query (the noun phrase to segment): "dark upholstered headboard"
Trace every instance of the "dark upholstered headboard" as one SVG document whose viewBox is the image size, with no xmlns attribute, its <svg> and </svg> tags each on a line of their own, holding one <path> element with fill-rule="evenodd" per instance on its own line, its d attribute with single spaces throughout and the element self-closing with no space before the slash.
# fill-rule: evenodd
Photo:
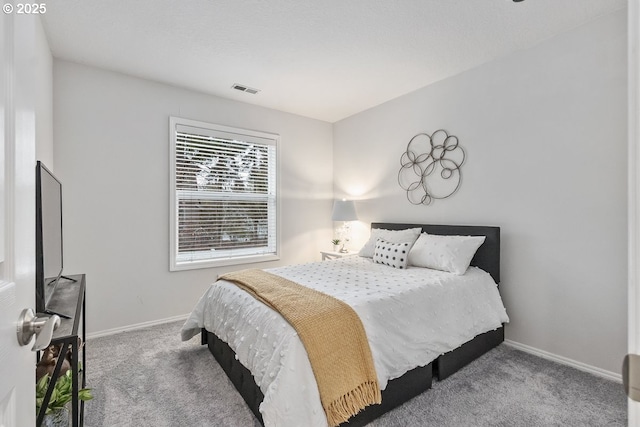
<svg viewBox="0 0 640 427">
<path fill-rule="evenodd" d="M 371 223 L 371 228 L 379 228 L 391 230 L 397 230 L 421 227 L 423 232 L 439 235 L 457 235 L 486 236 L 485 240 L 476 253 L 470 265 L 475 266 L 489 273 L 497 283 L 500 283 L 500 227 L 490 226 L 469 226 L 447 225 L 413 224 L 385 223 L 376 223 Z"/>
</svg>

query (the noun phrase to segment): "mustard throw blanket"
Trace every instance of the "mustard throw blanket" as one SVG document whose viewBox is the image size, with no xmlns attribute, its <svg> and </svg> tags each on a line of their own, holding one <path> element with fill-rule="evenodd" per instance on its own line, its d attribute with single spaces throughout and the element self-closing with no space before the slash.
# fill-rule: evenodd
<svg viewBox="0 0 640 427">
<path fill-rule="evenodd" d="M 361 320 L 350 306 L 328 295 L 267 272 L 255 269 L 250 269 L 226 274 L 219 277 L 237 285 L 271 308 L 279 312 L 296 330 L 307 352 L 318 386 L 321 402 L 324 409 L 330 426 L 335 426 L 347 420 L 367 406 L 376 403 L 381 403 L 381 393 L 368 342 Z"/>
</svg>

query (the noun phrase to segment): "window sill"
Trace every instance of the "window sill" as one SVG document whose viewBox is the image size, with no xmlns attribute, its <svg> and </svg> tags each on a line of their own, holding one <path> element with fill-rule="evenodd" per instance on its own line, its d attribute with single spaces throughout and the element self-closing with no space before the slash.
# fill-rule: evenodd
<svg viewBox="0 0 640 427">
<path fill-rule="evenodd" d="M 246 264 L 280 260 L 279 256 L 275 254 L 269 254 L 265 255 L 256 255 L 240 257 L 199 260 L 184 262 L 173 262 L 170 266 L 170 271 L 178 271 L 199 269 Z"/>
</svg>

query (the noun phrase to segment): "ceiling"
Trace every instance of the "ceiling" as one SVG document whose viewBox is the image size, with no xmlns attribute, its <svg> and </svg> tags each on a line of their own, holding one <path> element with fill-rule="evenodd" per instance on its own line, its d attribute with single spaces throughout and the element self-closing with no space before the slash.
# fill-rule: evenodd
<svg viewBox="0 0 640 427">
<path fill-rule="evenodd" d="M 130 0 L 57 0 L 48 3 L 43 23 L 54 57 L 313 118 L 334 122 L 445 78 L 520 49 L 525 49 L 553 36 L 603 15 L 626 7 L 626 0 L 527 0 L 517 3 L 509 0 Z M 257 94 L 242 93 L 230 87 L 235 83 L 259 89 Z"/>
</svg>

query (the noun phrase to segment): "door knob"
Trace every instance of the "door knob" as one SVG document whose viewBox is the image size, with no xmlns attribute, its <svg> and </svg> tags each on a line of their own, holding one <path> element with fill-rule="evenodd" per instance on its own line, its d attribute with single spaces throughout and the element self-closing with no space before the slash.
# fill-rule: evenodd
<svg viewBox="0 0 640 427">
<path fill-rule="evenodd" d="M 37 351 L 42 350 L 48 347 L 51 341 L 53 335 L 53 331 L 60 325 L 60 317 L 56 315 L 38 317 L 34 313 L 31 308 L 22 310 L 17 326 L 17 334 L 18 340 L 21 346 L 28 345 L 34 334 L 36 339 L 31 351 Z"/>
</svg>

